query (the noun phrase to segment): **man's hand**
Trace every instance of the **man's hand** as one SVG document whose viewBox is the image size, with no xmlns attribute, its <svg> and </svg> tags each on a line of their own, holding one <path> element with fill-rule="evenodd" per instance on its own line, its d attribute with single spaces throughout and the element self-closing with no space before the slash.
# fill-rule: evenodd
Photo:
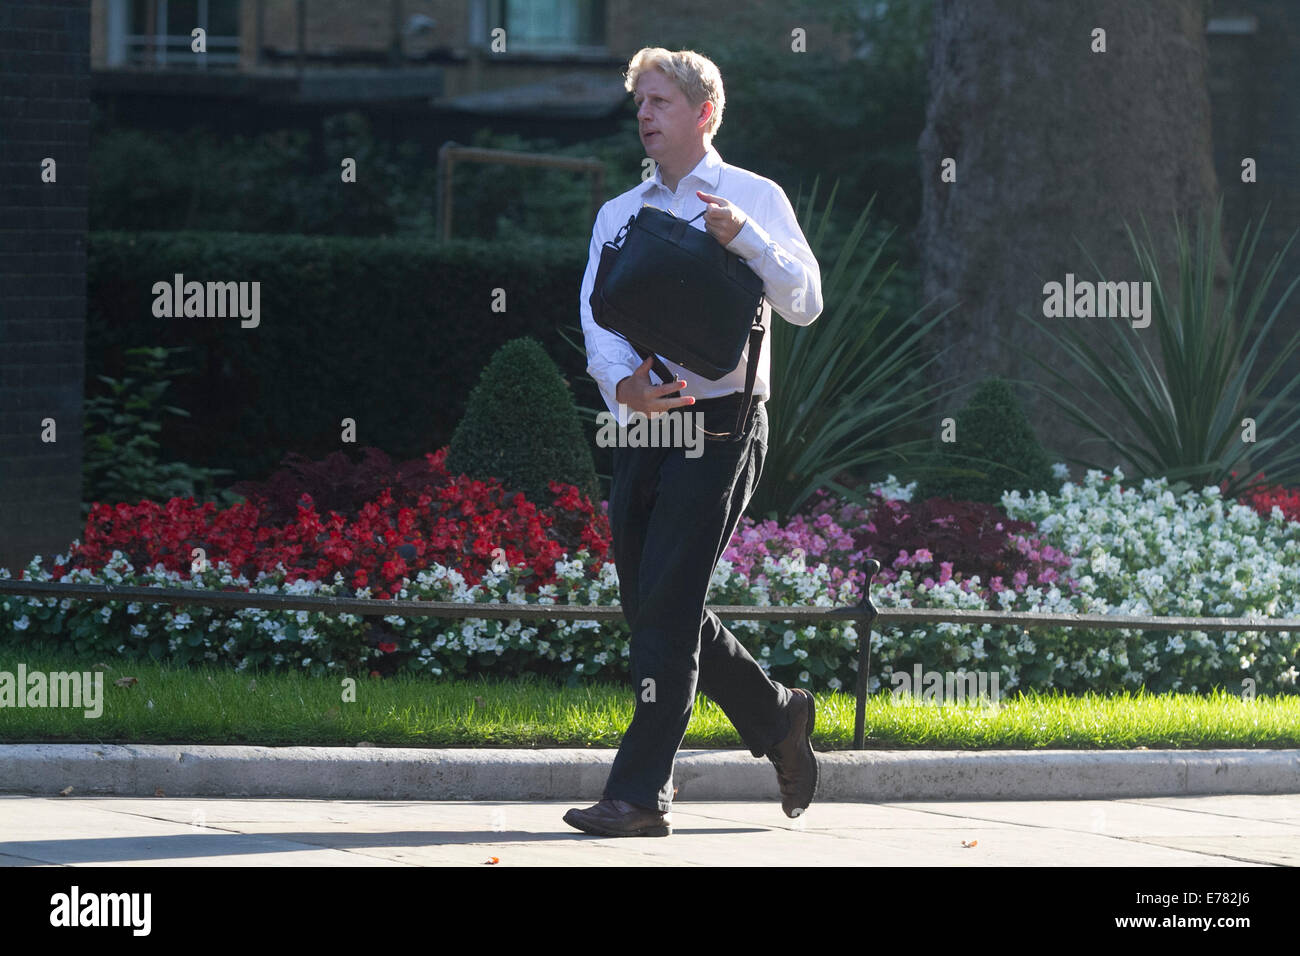
<svg viewBox="0 0 1300 956">
<path fill-rule="evenodd" d="M 706 231 L 724 246 L 728 245 L 740 231 L 746 220 L 746 214 L 727 200 L 697 190 L 697 197 L 709 204 L 704 216 Z"/>
<path fill-rule="evenodd" d="M 648 356 L 632 375 L 620 380 L 616 387 L 616 400 L 634 411 L 639 411 L 647 415 L 667 411 L 673 408 L 694 403 L 694 397 L 685 395 L 675 398 L 666 398 L 662 397 L 685 387 L 687 383 L 683 380 L 656 385 L 651 382 L 649 371 L 653 363 L 653 356 Z"/>
</svg>

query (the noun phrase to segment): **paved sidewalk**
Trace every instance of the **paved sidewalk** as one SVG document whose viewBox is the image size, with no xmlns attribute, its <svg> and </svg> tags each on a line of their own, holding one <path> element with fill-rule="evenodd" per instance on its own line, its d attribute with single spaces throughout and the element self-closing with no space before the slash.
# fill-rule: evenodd
<svg viewBox="0 0 1300 956">
<path fill-rule="evenodd" d="M 786 819 L 775 802 L 676 802 L 673 834 L 665 838 L 602 838 L 581 834 L 560 820 L 573 801 L 463 802 L 0 796 L 0 865 L 147 866 L 282 866 L 486 865 L 492 856 L 502 865 L 770 865 L 775 858 L 788 865 L 937 866 L 1199 866 L 1300 865 L 1300 795 L 1227 795 L 1072 801 L 815 803 L 801 819 Z"/>
</svg>

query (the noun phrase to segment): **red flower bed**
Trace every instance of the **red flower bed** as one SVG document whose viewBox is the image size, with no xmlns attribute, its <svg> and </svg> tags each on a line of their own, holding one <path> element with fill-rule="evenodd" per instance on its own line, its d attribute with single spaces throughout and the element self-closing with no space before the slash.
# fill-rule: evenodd
<svg viewBox="0 0 1300 956">
<path fill-rule="evenodd" d="M 1290 489 L 1280 485 L 1258 487 L 1241 497 L 1240 501 L 1253 508 L 1263 517 L 1270 517 L 1272 508 L 1276 505 L 1288 520 L 1300 522 L 1300 489 Z"/>
<path fill-rule="evenodd" d="M 555 582 L 554 564 L 565 554 L 587 547 L 599 568 L 610 548 L 609 522 L 576 487 L 551 481 L 554 502 L 541 508 L 520 493 L 509 494 L 496 480 L 484 481 L 449 475 L 445 467 L 446 448 L 425 456 L 427 464 L 417 469 L 404 466 L 406 477 L 418 474 L 420 480 L 383 490 L 351 516 L 334 511 L 318 514 L 311 494 L 303 493 L 292 521 L 267 522 L 267 512 L 275 513 L 267 497 L 250 493 L 248 502 L 225 509 L 176 497 L 166 503 L 94 504 L 80 545 L 73 548 L 68 565 L 56 565 L 52 572 L 57 578 L 75 567 L 99 571 L 118 549 L 139 569 L 160 563 L 168 570 L 190 575 L 194 548 L 201 548 L 211 566 L 222 560 L 251 581 L 283 564 L 287 583 L 301 579 L 332 581 L 337 572 L 350 587 L 371 587 L 374 598 L 389 598 L 400 588 L 401 579 L 437 563 L 454 568 L 473 586 L 490 568 L 496 552 L 512 566 L 527 565 L 526 590 Z"/>
</svg>

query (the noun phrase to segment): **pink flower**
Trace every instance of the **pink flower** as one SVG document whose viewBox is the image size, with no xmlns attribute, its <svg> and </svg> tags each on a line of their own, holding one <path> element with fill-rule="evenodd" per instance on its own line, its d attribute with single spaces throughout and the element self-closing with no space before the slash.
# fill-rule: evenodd
<svg viewBox="0 0 1300 956">
<path fill-rule="evenodd" d="M 952 562 L 940 562 L 940 574 L 939 583 L 942 584 L 947 582 L 952 578 L 953 568 Z"/>
</svg>

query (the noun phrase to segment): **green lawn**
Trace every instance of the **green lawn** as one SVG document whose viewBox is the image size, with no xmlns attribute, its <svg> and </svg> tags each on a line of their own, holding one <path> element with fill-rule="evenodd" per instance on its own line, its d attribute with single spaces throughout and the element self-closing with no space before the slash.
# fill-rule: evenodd
<svg viewBox="0 0 1300 956">
<path fill-rule="evenodd" d="M 616 747 L 633 711 L 631 688 L 602 683 L 571 690 L 542 680 L 436 682 L 424 678 L 356 679 L 356 702 L 344 702 L 341 681 L 290 674 L 235 674 L 228 670 L 185 670 L 165 665 L 111 663 L 104 673 L 102 715 L 92 719 L 76 708 L 0 708 L 0 742 L 207 743 L 350 745 L 363 741 L 385 746 L 456 747 Z M 867 747 L 895 749 L 1172 748 L 1300 748 L 1300 695 L 1243 700 L 1226 694 L 1110 697 L 1036 696 L 1004 698 L 999 706 L 897 704 L 887 692 L 867 701 Z M 822 751 L 852 747 L 854 700 L 850 693 L 819 693 L 815 746 Z M 719 707 L 700 696 L 683 744 L 684 748 L 737 748 L 743 744 Z M 88 671 L 96 662 L 2 651 L 0 670 L 15 674 L 20 661 L 31 671 Z M 136 677 L 131 686 L 117 686 L 115 679 Z"/>
</svg>

